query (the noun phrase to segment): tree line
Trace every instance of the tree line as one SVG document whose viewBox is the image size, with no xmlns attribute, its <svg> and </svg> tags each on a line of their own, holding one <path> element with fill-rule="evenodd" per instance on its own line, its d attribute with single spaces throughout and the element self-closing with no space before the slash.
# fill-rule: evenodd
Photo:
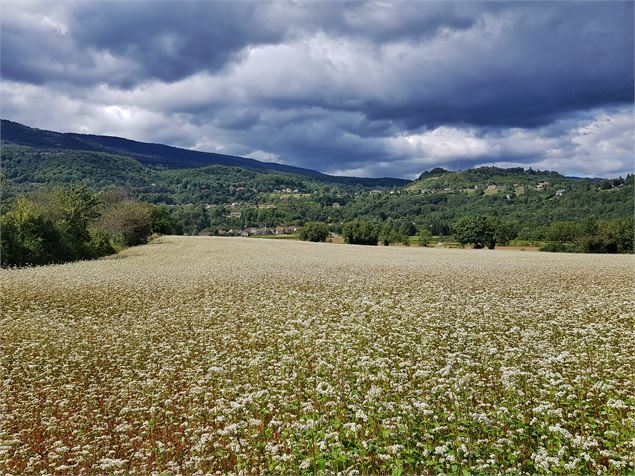
<svg viewBox="0 0 635 476">
<path fill-rule="evenodd" d="M 146 243 L 152 233 L 170 233 L 175 231 L 175 224 L 168 209 L 135 200 L 124 191 L 118 190 L 98 193 L 90 192 L 84 187 L 58 188 L 28 197 L 18 197 L 8 205 L 0 216 L 0 262 L 2 266 L 40 265 L 96 258 L 114 253 L 126 247 Z"/>
<path fill-rule="evenodd" d="M 555 221 L 541 230 L 541 251 L 596 253 L 635 253 L 634 241 L 635 229 L 634 220 L 629 219 L 598 220 L 588 219 L 580 223 L 571 221 Z M 431 230 L 407 220 L 389 220 L 382 222 L 357 219 L 330 227 L 326 223 L 311 222 L 301 231 L 300 238 L 309 241 L 325 241 L 331 232 L 340 232 L 347 244 L 374 245 L 382 244 L 386 246 L 397 243 L 408 245 L 414 241 L 425 247 L 432 241 L 433 237 Z M 506 245 L 529 232 L 520 223 L 483 215 L 470 215 L 459 218 L 451 226 L 451 235 L 459 245 L 493 249 L 498 245 Z M 418 237 L 411 241 L 412 236 Z"/>
<path fill-rule="evenodd" d="M 0 216 L 0 261 L 3 266 L 39 265 L 95 258 L 114 253 L 126 247 L 146 243 L 152 234 L 195 234 L 210 223 L 206 211 L 195 207 L 172 207 L 147 203 L 133 198 L 123 188 L 96 193 L 80 187 L 58 188 L 25 197 L 20 195 L 4 207 Z M 424 225 L 413 220 L 387 218 L 383 220 L 357 219 L 337 222 L 305 221 L 299 238 L 309 241 L 326 241 L 331 233 L 341 234 L 346 243 L 367 245 L 418 244 L 426 247 L 436 235 L 449 235 L 462 246 L 470 245 L 476 248 L 493 248 L 497 245 L 505 245 L 514 240 L 521 240 L 539 242 L 543 251 L 604 253 L 634 253 L 634 227 L 632 218 L 600 220 L 591 218 L 580 221 L 557 220 L 545 225 L 531 226 L 522 222 L 484 215 L 465 215 L 450 223 L 442 230 L 432 224 Z"/>
</svg>

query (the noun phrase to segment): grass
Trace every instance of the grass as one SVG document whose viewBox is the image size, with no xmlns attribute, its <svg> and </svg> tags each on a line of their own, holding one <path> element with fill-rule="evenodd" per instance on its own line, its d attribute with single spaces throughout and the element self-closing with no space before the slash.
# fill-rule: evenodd
<svg viewBox="0 0 635 476">
<path fill-rule="evenodd" d="M 0 474 L 81 474 L 334 473 L 361 474 L 498 473 L 623 474 L 635 470 L 635 328 L 632 256 L 551 254 L 394 247 L 337 246 L 290 241 L 203 237 L 162 237 L 149 245 L 127 249 L 118 258 L 1 272 L 0 370 L 2 374 L 0 425 Z"/>
</svg>

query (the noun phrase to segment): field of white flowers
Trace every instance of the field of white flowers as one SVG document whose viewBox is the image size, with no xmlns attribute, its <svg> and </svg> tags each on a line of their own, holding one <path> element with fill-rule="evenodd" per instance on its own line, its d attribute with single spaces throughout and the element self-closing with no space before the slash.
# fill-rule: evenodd
<svg viewBox="0 0 635 476">
<path fill-rule="evenodd" d="M 129 249 L 117 258 L 38 268 L 0 271 L 1 317 L 0 474 L 46 473 L 101 474 L 313 473 L 380 474 L 419 473 L 628 473 L 635 469 L 635 376 L 634 257 L 500 251 L 365 247 L 231 238 L 165 237 L 146 246 Z"/>
</svg>

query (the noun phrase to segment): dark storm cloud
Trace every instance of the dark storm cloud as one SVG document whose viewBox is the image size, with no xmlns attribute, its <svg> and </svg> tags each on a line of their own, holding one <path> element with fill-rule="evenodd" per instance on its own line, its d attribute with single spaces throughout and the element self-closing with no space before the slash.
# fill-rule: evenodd
<svg viewBox="0 0 635 476">
<path fill-rule="evenodd" d="M 2 66 L 4 74 L 11 79 L 38 83 L 63 79 L 73 82 L 94 82 L 128 86 L 151 79 L 174 81 L 201 71 L 217 72 L 229 62 L 240 60 L 240 52 L 248 46 L 277 43 L 321 31 L 327 31 L 337 35 L 355 35 L 380 41 L 408 37 L 418 38 L 433 33 L 443 26 L 457 28 L 470 26 L 474 22 L 473 14 L 458 14 L 455 5 L 403 3 L 399 8 L 372 3 L 301 3 L 285 1 L 279 3 L 257 2 L 178 2 L 164 1 L 155 3 L 141 2 L 102 2 L 70 3 L 57 6 L 67 31 L 61 32 L 53 25 L 36 18 L 13 23 L 11 16 L 3 22 Z M 99 67 L 98 60 L 105 55 L 119 59 L 122 64 L 135 66 L 128 75 L 101 76 L 93 74 Z M 49 63 L 62 60 L 69 70 L 82 70 L 84 74 L 63 76 Z M 47 5 L 40 8 L 46 13 Z"/>
<path fill-rule="evenodd" d="M 151 78 L 167 81 L 174 81 L 203 70 L 216 71 L 222 68 L 228 61 L 236 59 L 236 55 L 244 48 L 252 44 L 262 44 L 280 41 L 285 34 L 275 24 L 260 22 L 260 12 L 262 5 L 256 3 L 236 2 L 232 3 L 216 2 L 163 2 L 153 5 L 141 2 L 116 3 L 105 9 L 102 3 L 83 5 L 75 11 L 72 17 L 72 28 L 77 43 L 124 58 L 141 66 L 141 74 L 130 79 L 138 82 Z"/>
<path fill-rule="evenodd" d="M 609 171 L 632 169 L 632 145 L 624 145 L 630 108 L 633 103 L 633 2 L 626 2 L 169 2 L 5 3 L 1 18 L 4 115 L 36 126 L 119 135 L 229 153 L 249 154 L 332 172 L 405 176 L 435 165 L 463 166 L 495 161 L 526 165 L 550 160 L 561 170 L 586 171 L 587 150 L 603 155 L 595 165 Z M 608 135 L 602 148 L 595 148 L 574 131 L 593 123 Z M 620 120 L 604 121 L 606 114 Z"/>
<path fill-rule="evenodd" d="M 395 101 L 387 101 L 382 98 L 365 103 L 364 109 L 369 119 L 386 118 L 403 121 L 408 127 L 449 123 L 507 126 L 535 126 L 548 123 L 565 113 L 611 104 L 633 102 L 633 3 L 585 3 L 562 2 L 555 4 L 534 3 L 516 4 L 499 12 L 498 16 L 484 16 L 479 31 L 469 42 L 459 39 L 446 41 L 442 45 L 446 57 L 426 65 L 425 71 L 415 69 L 412 75 L 405 77 L 403 87 L 412 93 Z"/>
</svg>

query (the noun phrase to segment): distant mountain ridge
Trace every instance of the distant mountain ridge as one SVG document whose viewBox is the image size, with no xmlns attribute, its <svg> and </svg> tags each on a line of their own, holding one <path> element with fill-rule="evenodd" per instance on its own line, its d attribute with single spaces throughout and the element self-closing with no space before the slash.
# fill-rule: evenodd
<svg viewBox="0 0 635 476">
<path fill-rule="evenodd" d="M 241 229 L 245 227 L 300 225 L 308 221 L 319 221 L 335 224 L 357 219 L 376 221 L 404 220 L 428 227 L 435 234 L 448 234 L 453 223 L 460 217 L 476 214 L 499 217 L 516 222 L 529 229 L 540 227 L 554 220 L 625 219 L 632 216 L 634 176 L 630 175 L 623 179 L 594 179 L 567 177 L 557 172 L 527 169 L 486 166 L 456 171 L 437 168 L 422 173 L 417 180 L 344 178 L 331 176 L 314 171 L 249 159 L 187 150 L 111 137 L 41 131 L 2 120 L 2 167 L 0 181 L 3 187 L 3 205 L 20 196 L 36 195 L 54 187 L 84 186 L 95 192 L 124 191 L 141 201 L 166 206 L 188 226 L 186 233 L 195 234 L 209 227 Z"/>
<path fill-rule="evenodd" d="M 247 168 L 261 172 L 274 172 L 299 175 L 328 183 L 336 183 L 348 185 L 381 186 L 402 186 L 408 184 L 409 180 L 394 178 L 371 178 L 336 176 L 325 174 L 314 170 L 282 164 L 265 162 L 243 157 L 207 152 L 195 151 L 161 144 L 140 142 L 119 137 L 72 133 L 63 133 L 33 128 L 13 121 L 1 119 L 1 136 L 2 142 L 39 148 L 73 150 L 84 150 L 94 152 L 105 152 L 132 157 L 147 166 L 172 169 L 187 168 L 198 168 L 213 165 L 218 165 Z"/>
</svg>

